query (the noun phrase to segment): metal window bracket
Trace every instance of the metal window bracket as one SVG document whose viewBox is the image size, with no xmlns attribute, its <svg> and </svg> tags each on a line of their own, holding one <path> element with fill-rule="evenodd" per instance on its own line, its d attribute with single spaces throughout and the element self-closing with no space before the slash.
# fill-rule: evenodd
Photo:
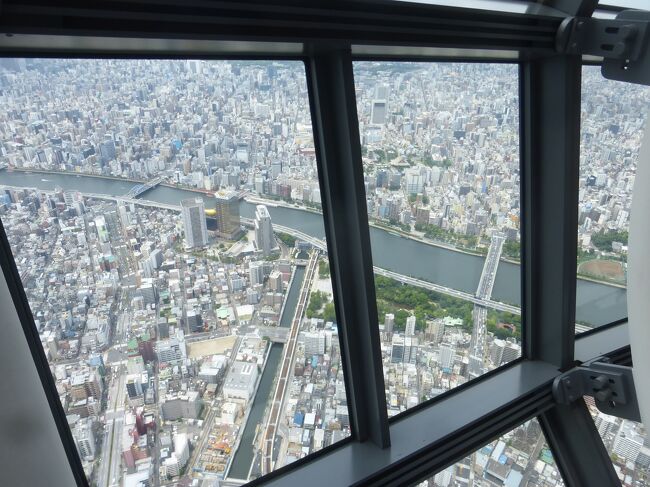
<svg viewBox="0 0 650 487">
<path fill-rule="evenodd" d="M 556 50 L 564 54 L 583 55 L 591 55 L 603 57 L 602 73 L 605 78 L 640 84 L 650 85 L 650 12 L 638 10 L 626 10 L 619 13 L 615 19 L 602 19 L 578 17 L 568 17 L 561 23 L 556 36 Z"/>
<path fill-rule="evenodd" d="M 587 395 L 594 397 L 596 405 L 601 412 L 629 420 L 640 422 L 641 420 L 632 372 L 633 368 L 609 363 L 607 357 L 600 357 L 570 370 L 557 377 L 553 384 L 553 395 L 557 403 L 568 405 Z"/>
</svg>

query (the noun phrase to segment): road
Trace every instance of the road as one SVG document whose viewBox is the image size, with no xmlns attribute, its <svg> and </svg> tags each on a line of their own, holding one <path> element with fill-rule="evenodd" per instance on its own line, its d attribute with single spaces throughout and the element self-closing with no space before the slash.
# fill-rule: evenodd
<svg viewBox="0 0 650 487">
<path fill-rule="evenodd" d="M 102 447 L 102 457 L 99 465 L 98 486 L 105 487 L 118 486 L 120 479 L 120 466 L 122 429 L 124 422 L 124 398 L 126 374 L 123 369 L 124 365 L 120 365 L 118 371 L 118 377 L 111 385 L 108 396 L 108 408 L 105 414 L 105 422 L 106 426 L 104 440 Z"/>
<path fill-rule="evenodd" d="M 273 453 L 278 426 L 281 419 L 284 399 L 291 377 L 291 366 L 297 345 L 300 326 L 310 293 L 311 287 L 318 263 L 319 252 L 312 251 L 296 309 L 290 329 L 287 343 L 284 348 L 279 374 L 268 418 L 265 424 L 263 435 L 261 474 L 265 475 L 273 470 Z"/>
<path fill-rule="evenodd" d="M 489 249 L 487 254 L 476 294 L 477 297 L 484 300 L 490 299 L 494 285 L 498 267 L 503 247 L 505 240 L 505 236 L 500 234 L 494 234 L 492 237 Z"/>
<path fill-rule="evenodd" d="M 469 353 L 470 353 L 470 362 L 467 370 L 467 374 L 470 379 L 475 378 L 484 373 L 486 352 L 487 322 L 487 309 L 483 304 L 475 303 L 473 314 L 473 327 Z M 505 240 L 505 236 L 495 233 L 492 237 L 489 249 L 487 254 L 476 294 L 478 300 L 485 301 L 490 299 L 494 284 L 503 247 Z"/>
<path fill-rule="evenodd" d="M 101 455 L 97 485 L 101 487 L 109 487 L 113 485 L 119 485 L 122 429 L 125 411 L 125 391 L 126 371 L 123 363 L 115 366 L 116 378 L 111 381 L 107 399 L 107 409 L 104 413 L 105 417 L 105 432 L 101 450 Z M 121 299 L 122 312 L 118 318 L 114 333 L 111 338 L 111 348 L 121 350 L 126 346 L 127 333 L 130 328 L 131 316 L 128 307 L 129 292 L 123 288 Z"/>
<path fill-rule="evenodd" d="M 485 307 L 520 315 L 521 311 L 519 307 L 496 301 L 480 298 L 472 294 L 456 290 L 408 276 L 374 266 L 374 270 L 375 274 L 385 276 L 406 284 L 408 284 L 426 289 L 468 301 Z"/>
<path fill-rule="evenodd" d="M 531 480 L 531 476 L 535 470 L 534 468 L 537 460 L 539 459 L 541 452 L 545 444 L 545 439 L 544 434 L 540 433 L 537 440 L 536 444 L 531 454 L 527 465 L 523 473 L 523 476 L 520 485 L 525 487 L 529 485 L 529 480 Z"/>
</svg>

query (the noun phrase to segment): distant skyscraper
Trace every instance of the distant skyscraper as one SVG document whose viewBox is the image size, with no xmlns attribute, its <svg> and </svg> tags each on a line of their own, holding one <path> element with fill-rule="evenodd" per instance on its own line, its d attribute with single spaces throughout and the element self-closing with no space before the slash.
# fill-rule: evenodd
<svg viewBox="0 0 650 487">
<path fill-rule="evenodd" d="M 411 337 L 415 335 L 416 320 L 416 316 L 410 316 L 406 319 L 405 334 L 405 335 Z"/>
<path fill-rule="evenodd" d="M 371 116 L 371 124 L 378 125 L 382 125 L 386 123 L 387 113 L 387 109 L 388 87 L 384 85 L 378 85 L 375 90 L 375 98 L 372 103 Z"/>
<path fill-rule="evenodd" d="M 204 201 L 200 198 L 192 198 L 181 201 L 181 210 L 187 247 L 192 248 L 207 246 L 208 238 Z"/>
<path fill-rule="evenodd" d="M 440 319 L 433 320 L 427 321 L 427 327 L 426 331 L 427 339 L 431 341 L 433 344 L 437 345 L 441 343 L 444 336 L 445 326 L 444 321 Z"/>
<path fill-rule="evenodd" d="M 116 152 L 115 143 L 112 139 L 108 139 L 99 144 L 99 150 L 101 157 L 102 162 L 105 163 L 115 159 L 116 157 Z"/>
<path fill-rule="evenodd" d="M 395 318 L 393 313 L 387 313 L 385 316 L 384 327 L 384 332 L 388 334 L 392 333 L 394 328 L 394 322 Z"/>
<path fill-rule="evenodd" d="M 386 117 L 387 105 L 385 100 L 374 100 L 372 105 L 371 118 L 371 123 L 377 125 L 382 125 L 386 123 Z"/>
<path fill-rule="evenodd" d="M 439 349 L 439 361 L 441 368 L 450 370 L 453 364 L 454 356 L 454 350 L 451 345 L 447 344 L 442 344 Z"/>
<path fill-rule="evenodd" d="M 221 236 L 231 239 L 236 238 L 241 231 L 239 207 L 239 199 L 237 193 L 233 191 L 224 191 L 216 192 L 215 196 L 216 200 L 215 213 L 217 228 L 217 233 Z"/>
<path fill-rule="evenodd" d="M 249 267 L 249 273 L 250 285 L 253 286 L 257 284 L 263 284 L 264 278 L 264 270 L 262 262 L 250 262 Z"/>
<path fill-rule="evenodd" d="M 391 363 L 402 363 L 404 360 L 404 352 L 405 348 L 404 343 L 404 338 L 397 335 L 395 335 L 392 340 L 391 357 Z"/>
<path fill-rule="evenodd" d="M 255 228 L 255 244 L 257 249 L 262 252 L 264 256 L 268 255 L 276 246 L 270 215 L 266 206 L 257 204 L 254 222 Z"/>
<path fill-rule="evenodd" d="M 404 337 L 395 334 L 392 339 L 391 362 L 394 363 L 408 363 L 415 364 L 417 357 L 418 340 L 416 338 Z"/>
</svg>

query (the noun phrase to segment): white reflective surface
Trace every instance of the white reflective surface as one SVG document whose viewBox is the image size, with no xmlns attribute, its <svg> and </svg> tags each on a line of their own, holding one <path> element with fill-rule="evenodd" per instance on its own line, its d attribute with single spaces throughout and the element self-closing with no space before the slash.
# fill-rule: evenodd
<svg viewBox="0 0 650 487">
<path fill-rule="evenodd" d="M 646 190 L 650 179 L 650 124 L 647 124 L 643 143 L 640 150 L 631 211 L 629 238 L 628 263 L 628 310 L 630 341 L 634 365 L 634 378 L 641 415 L 644 425 L 648 426 L 650 422 L 650 379 L 647 374 L 650 369 L 650 324 L 647 320 L 650 316 L 650 291 L 647 280 L 650 276 L 650 191 Z"/>
</svg>

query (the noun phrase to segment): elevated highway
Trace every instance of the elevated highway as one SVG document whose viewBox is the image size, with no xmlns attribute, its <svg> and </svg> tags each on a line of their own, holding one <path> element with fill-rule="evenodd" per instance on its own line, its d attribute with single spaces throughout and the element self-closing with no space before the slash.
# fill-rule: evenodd
<svg viewBox="0 0 650 487">
<path fill-rule="evenodd" d="M 487 308 L 481 303 L 475 303 L 473 314 L 473 327 L 469 353 L 469 365 L 467 374 L 470 379 L 477 377 L 485 372 L 486 347 L 487 329 Z M 492 237 L 476 293 L 476 298 L 480 300 L 489 300 L 491 296 L 505 239 L 504 235 L 496 233 Z"/>
</svg>

